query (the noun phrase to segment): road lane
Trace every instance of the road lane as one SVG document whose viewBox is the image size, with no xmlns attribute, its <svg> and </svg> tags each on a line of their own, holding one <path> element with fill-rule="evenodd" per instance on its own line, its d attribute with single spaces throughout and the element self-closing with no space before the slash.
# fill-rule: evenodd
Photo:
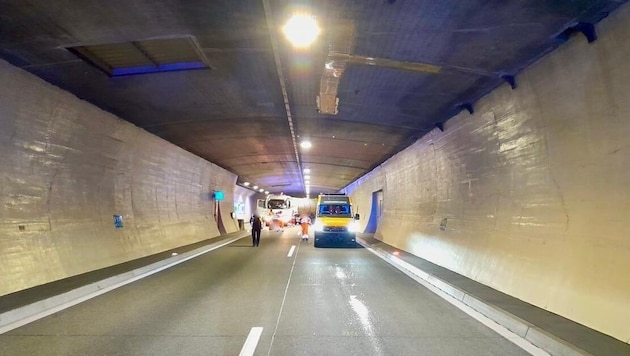
<svg viewBox="0 0 630 356">
<path fill-rule="evenodd" d="M 249 237 L 83 303 L 7 333 L 0 335 L 0 355 L 239 355 L 254 327 L 261 332 L 252 350 L 254 355 L 455 355 L 522 355 L 526 353 L 364 249 L 315 249 L 310 241 L 301 241 L 294 227 L 281 232 L 263 231 L 260 247 L 252 247 Z"/>
<path fill-rule="evenodd" d="M 316 354 L 339 355 L 526 355 L 529 354 L 456 308 L 364 249 L 316 249 L 308 244 L 301 244 L 280 321 L 269 355 L 312 355 Z"/>
</svg>

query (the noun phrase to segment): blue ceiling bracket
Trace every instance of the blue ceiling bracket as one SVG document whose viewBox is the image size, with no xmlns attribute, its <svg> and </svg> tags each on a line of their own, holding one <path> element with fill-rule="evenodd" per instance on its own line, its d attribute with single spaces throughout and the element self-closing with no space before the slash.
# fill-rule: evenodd
<svg viewBox="0 0 630 356">
<path fill-rule="evenodd" d="M 569 27 L 556 36 L 555 39 L 561 42 L 565 42 L 569 39 L 571 35 L 577 32 L 581 32 L 585 36 L 589 43 L 593 42 L 597 39 L 597 35 L 595 29 L 595 27 L 593 23 L 582 22 L 578 22 L 578 23 Z"/>
<path fill-rule="evenodd" d="M 471 115 L 475 112 L 474 111 L 472 104 L 468 103 L 463 103 L 458 105 L 457 106 L 458 110 L 467 110 Z"/>
<path fill-rule="evenodd" d="M 516 89 L 517 85 L 515 78 L 513 75 L 502 75 L 501 78 L 502 79 L 508 83 L 511 87 L 512 89 Z"/>
<path fill-rule="evenodd" d="M 594 24 L 590 23 L 580 22 L 575 26 L 577 30 L 581 32 L 587 39 L 589 43 L 593 42 L 597 39 L 597 35 L 596 33 Z"/>
</svg>

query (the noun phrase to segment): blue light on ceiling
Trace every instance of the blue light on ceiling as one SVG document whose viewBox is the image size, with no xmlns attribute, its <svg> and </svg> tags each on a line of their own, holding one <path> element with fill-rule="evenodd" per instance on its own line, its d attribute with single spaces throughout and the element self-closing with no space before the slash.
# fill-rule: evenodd
<svg viewBox="0 0 630 356">
<path fill-rule="evenodd" d="M 120 76 L 140 74 L 154 73 L 176 71 L 209 68 L 206 64 L 200 61 L 196 61 L 192 62 L 187 62 L 173 63 L 163 64 L 156 66 L 139 66 L 119 68 L 113 68 L 111 71 L 111 76 L 115 77 Z"/>
</svg>

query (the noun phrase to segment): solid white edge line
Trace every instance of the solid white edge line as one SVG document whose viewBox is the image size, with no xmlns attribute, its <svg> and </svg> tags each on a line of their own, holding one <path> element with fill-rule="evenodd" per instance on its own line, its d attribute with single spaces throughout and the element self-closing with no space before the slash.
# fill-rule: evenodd
<svg viewBox="0 0 630 356">
<path fill-rule="evenodd" d="M 293 254 L 296 247 L 295 245 L 291 245 L 293 246 L 291 247 L 287 256 L 287 257 L 291 257 Z"/>
<path fill-rule="evenodd" d="M 100 295 L 156 273 L 191 259 L 229 244 L 243 238 L 244 237 L 229 239 L 222 243 L 182 259 L 183 254 L 174 257 L 181 259 L 133 277 L 103 288 L 93 292 L 91 292 L 64 303 L 54 305 L 54 302 L 44 304 L 51 304 L 54 306 L 41 311 L 27 316 L 16 321 L 10 322 L 5 325 L 0 326 L 0 334 L 2 334 L 45 317 L 53 314 Z M 61 295 L 50 298 L 49 300 L 53 300 L 57 297 L 61 297 L 65 294 L 72 293 L 72 290 Z M 17 309 L 27 309 L 31 305 L 27 305 Z M 0 321 L 2 321 L 3 314 L 0 314 Z M 42 301 L 31 304 L 38 304 Z M 11 311 L 4 313 L 6 314 L 11 313 Z M 97 285 L 99 282 L 95 282 Z"/>
<path fill-rule="evenodd" d="M 483 324 L 532 355 L 537 356 L 551 356 L 548 352 L 540 348 L 491 319 L 480 313 L 474 309 L 433 285 L 425 279 L 428 274 L 412 265 L 394 256 L 387 258 L 367 245 L 362 244 L 366 249 L 395 267 L 445 300 Z"/>
<path fill-rule="evenodd" d="M 249 356 L 253 355 L 263 330 L 263 327 L 252 327 L 244 344 L 238 356 Z"/>
</svg>

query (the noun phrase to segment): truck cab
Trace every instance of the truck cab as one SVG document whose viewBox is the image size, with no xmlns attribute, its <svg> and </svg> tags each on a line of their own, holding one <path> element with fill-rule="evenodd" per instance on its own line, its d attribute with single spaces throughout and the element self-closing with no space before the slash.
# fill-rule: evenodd
<svg viewBox="0 0 630 356">
<path fill-rule="evenodd" d="M 358 225 L 359 215 L 354 212 L 350 197 L 344 194 L 320 194 L 317 199 L 316 216 L 313 226 L 314 234 L 314 247 L 333 246 L 356 246 L 356 233 L 359 227 Z"/>
<path fill-rule="evenodd" d="M 293 198 L 282 193 L 280 194 L 268 194 L 265 199 L 258 199 L 256 213 L 262 218 L 265 225 L 270 226 L 274 225 L 285 226 L 295 224 L 295 216 L 297 213 L 297 205 L 293 203 Z"/>
</svg>

